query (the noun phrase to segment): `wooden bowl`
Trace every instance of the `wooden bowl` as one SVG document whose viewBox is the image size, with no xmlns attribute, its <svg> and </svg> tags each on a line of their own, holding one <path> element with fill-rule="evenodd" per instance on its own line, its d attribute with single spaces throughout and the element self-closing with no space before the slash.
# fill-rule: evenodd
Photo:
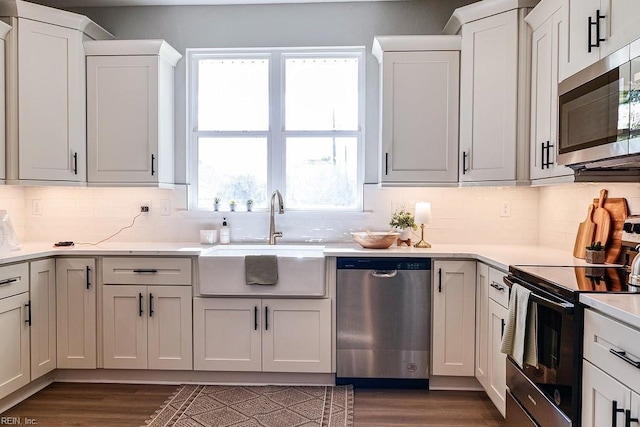
<svg viewBox="0 0 640 427">
<path fill-rule="evenodd" d="M 364 248 L 373 249 L 385 249 L 390 247 L 397 239 L 400 233 L 394 232 L 352 232 L 351 234 L 356 242 Z"/>
</svg>

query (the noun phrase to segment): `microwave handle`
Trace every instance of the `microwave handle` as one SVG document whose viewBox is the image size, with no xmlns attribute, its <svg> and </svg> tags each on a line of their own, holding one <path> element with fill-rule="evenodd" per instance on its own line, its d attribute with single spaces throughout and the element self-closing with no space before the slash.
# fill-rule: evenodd
<svg viewBox="0 0 640 427">
<path fill-rule="evenodd" d="M 541 305 L 561 313 L 571 314 L 573 313 L 574 305 L 570 303 L 566 302 L 561 303 L 553 301 L 538 294 L 527 286 L 520 283 L 518 284 L 524 287 L 531 291 L 530 300 L 531 300 Z M 504 277 L 504 283 L 510 288 L 515 284 L 508 277 Z"/>
</svg>

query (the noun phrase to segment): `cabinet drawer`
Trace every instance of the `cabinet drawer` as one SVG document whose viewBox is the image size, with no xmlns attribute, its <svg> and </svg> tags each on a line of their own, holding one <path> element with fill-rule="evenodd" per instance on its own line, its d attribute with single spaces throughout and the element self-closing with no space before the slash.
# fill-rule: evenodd
<svg viewBox="0 0 640 427">
<path fill-rule="evenodd" d="M 191 285 L 192 281 L 192 274 L 191 259 L 187 258 L 143 257 L 128 257 L 126 258 L 116 257 L 103 258 L 102 268 L 103 284 L 136 284 L 159 285 Z"/>
<path fill-rule="evenodd" d="M 508 274 L 494 268 L 490 267 L 489 272 L 489 297 L 504 307 L 508 309 L 509 289 L 502 279 Z"/>
<path fill-rule="evenodd" d="M 584 347 L 584 358 L 590 361 L 595 366 L 605 367 L 607 373 L 622 383 L 638 392 L 640 388 L 640 331 L 625 325 L 591 310 L 585 310 Z"/>
<path fill-rule="evenodd" d="M 26 292 L 29 290 L 29 270 L 28 263 L 19 263 L 21 264 L 16 264 L 0 267 L 0 298 L 4 298 Z"/>
</svg>

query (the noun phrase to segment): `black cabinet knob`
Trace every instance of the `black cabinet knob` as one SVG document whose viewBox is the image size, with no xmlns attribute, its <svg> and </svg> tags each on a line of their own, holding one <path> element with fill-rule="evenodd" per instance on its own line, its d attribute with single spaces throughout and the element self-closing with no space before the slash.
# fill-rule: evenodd
<svg viewBox="0 0 640 427">
<path fill-rule="evenodd" d="M 640 234 L 640 223 L 635 223 L 637 224 L 633 224 L 633 228 L 632 229 L 633 233 L 635 233 Z"/>
<path fill-rule="evenodd" d="M 633 226 L 633 224 L 628 222 L 625 222 L 623 225 L 623 231 L 628 233 L 632 232 Z"/>
</svg>

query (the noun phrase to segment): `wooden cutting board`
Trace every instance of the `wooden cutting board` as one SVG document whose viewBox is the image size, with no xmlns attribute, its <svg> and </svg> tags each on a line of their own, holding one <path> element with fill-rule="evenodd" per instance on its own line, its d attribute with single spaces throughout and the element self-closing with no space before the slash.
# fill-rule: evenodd
<svg viewBox="0 0 640 427">
<path fill-rule="evenodd" d="M 605 251 L 606 257 L 605 262 L 610 263 L 616 263 L 621 253 L 622 229 L 625 221 L 629 214 L 627 202 L 625 198 L 606 198 L 604 202 L 604 208 L 609 212 L 611 221 L 610 230 L 610 235 L 609 244 Z M 594 206 L 599 203 L 599 199 L 594 199 L 593 202 Z"/>
<path fill-rule="evenodd" d="M 600 191 L 600 196 L 597 207 L 593 213 L 592 219 L 596 226 L 596 227 L 593 239 L 594 242 L 599 242 L 606 248 L 608 243 L 610 234 L 611 220 L 609 212 L 604 207 L 607 191 L 605 188 Z"/>
<path fill-rule="evenodd" d="M 584 222 L 579 224 L 578 230 L 574 246 L 573 255 L 575 257 L 584 259 L 586 252 L 586 248 L 593 240 L 595 229 L 595 224 L 592 220 L 592 213 L 595 208 L 593 204 L 589 204 L 587 215 Z"/>
</svg>

